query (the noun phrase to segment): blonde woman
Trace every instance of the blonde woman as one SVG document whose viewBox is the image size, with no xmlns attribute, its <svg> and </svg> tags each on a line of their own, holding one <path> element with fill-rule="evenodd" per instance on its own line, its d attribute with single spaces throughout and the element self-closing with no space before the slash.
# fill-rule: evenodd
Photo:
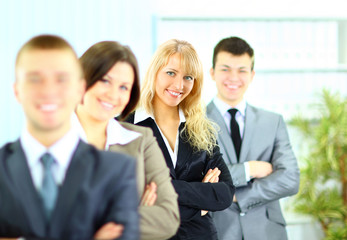
<svg viewBox="0 0 347 240">
<path fill-rule="evenodd" d="M 234 188 L 230 174 L 223 160 L 216 142 L 216 132 L 212 124 L 205 116 L 204 108 L 201 103 L 201 91 L 203 83 L 203 72 L 202 65 L 195 50 L 188 42 L 177 40 L 169 40 L 158 48 L 153 57 L 143 83 L 141 101 L 141 108 L 127 120 L 142 126 L 150 127 L 156 137 L 170 171 L 172 182 L 178 195 L 178 199 L 181 217 L 181 224 L 177 234 L 171 239 L 189 239 L 210 240 L 217 239 L 216 230 L 208 211 L 217 211 L 225 209 L 231 205 L 234 192 Z"/>
<path fill-rule="evenodd" d="M 117 114 L 121 119 L 125 118 L 137 105 L 139 98 L 140 86 L 137 60 L 129 48 L 113 41 L 104 41 L 91 46 L 80 58 L 87 85 L 87 89 L 82 102 L 76 109 L 75 127 L 79 128 L 83 139 L 101 149 L 125 153 L 137 158 L 137 184 L 140 200 L 139 204 L 140 224 L 140 233 L 141 239 L 153 240 L 170 238 L 177 231 L 179 224 L 179 214 L 177 200 L 177 195 L 172 185 L 163 155 L 150 129 L 127 123 L 119 122 L 113 118 Z M 112 228 L 106 228 L 112 232 Z"/>
</svg>

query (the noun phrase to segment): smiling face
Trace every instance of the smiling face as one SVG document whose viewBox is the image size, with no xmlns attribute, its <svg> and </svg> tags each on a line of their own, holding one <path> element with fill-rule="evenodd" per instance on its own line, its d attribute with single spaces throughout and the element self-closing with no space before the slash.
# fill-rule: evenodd
<svg viewBox="0 0 347 240">
<path fill-rule="evenodd" d="M 83 104 L 80 105 L 81 108 L 91 116 L 94 120 L 101 121 L 108 121 L 112 118 L 121 113 L 129 102 L 131 92 L 134 81 L 134 73 L 133 69 L 131 65 L 125 62 L 116 62 L 113 66 L 106 74 L 91 87 L 87 91 L 83 98 Z"/>
<path fill-rule="evenodd" d="M 81 71 L 76 58 L 71 50 L 65 49 L 55 50 L 34 49 L 24 51 L 21 55 L 16 66 L 16 81 L 14 85 L 15 95 L 18 101 L 22 106 L 26 116 L 27 125 L 29 132 L 35 136 L 38 134 L 47 133 L 60 135 L 65 132 L 70 128 L 70 117 L 74 109 L 84 93 L 85 83 L 81 77 Z"/>
<path fill-rule="evenodd" d="M 155 83 L 155 90 L 154 103 L 161 103 L 167 106 L 172 107 L 176 107 L 188 96 L 192 89 L 194 84 L 194 78 L 189 74 L 183 71 L 181 64 L 180 54 L 178 53 L 172 55 L 169 59 L 168 64 L 162 68 L 158 71 Z"/>
<path fill-rule="evenodd" d="M 231 106 L 235 106 L 241 102 L 247 89 L 249 85 L 252 81 L 255 73 L 251 68 L 252 64 L 252 60 L 250 56 L 246 53 L 242 55 L 234 55 L 230 53 L 222 51 L 218 53 L 216 60 L 215 68 L 210 70 L 211 77 L 216 83 L 217 88 L 218 92 L 217 97 L 219 98 Z"/>
</svg>

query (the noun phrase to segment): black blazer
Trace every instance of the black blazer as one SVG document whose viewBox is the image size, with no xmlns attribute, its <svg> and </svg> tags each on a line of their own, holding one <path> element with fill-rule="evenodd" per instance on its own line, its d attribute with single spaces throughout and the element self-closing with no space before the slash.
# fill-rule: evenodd
<svg viewBox="0 0 347 240">
<path fill-rule="evenodd" d="M 45 222 L 44 212 L 40 197 L 33 183 L 21 144 L 19 140 L 15 142 L 7 144 L 0 149 L 0 237 L 21 237 L 40 239 L 91 239 L 96 231 L 105 223 L 111 221 L 124 225 L 124 231 L 121 239 L 139 239 L 137 206 L 138 202 L 135 174 L 135 160 L 129 157 L 119 153 L 99 151 L 95 148 L 80 141 L 71 161 L 64 181 L 59 191 L 58 199 L 49 224 Z"/>
<path fill-rule="evenodd" d="M 201 210 L 216 211 L 222 210 L 230 206 L 232 202 L 235 189 L 228 169 L 219 151 L 219 147 L 215 148 L 212 156 L 209 156 L 206 151 L 194 151 L 192 146 L 188 142 L 184 133 L 179 135 L 179 144 L 176 168 L 174 168 L 170 155 L 164 141 L 156 124 L 152 118 L 147 119 L 136 124 L 143 126 L 150 127 L 156 137 L 160 147 L 163 153 L 168 167 L 169 167 L 173 185 L 179 197 L 178 197 L 181 219 L 181 225 L 176 235 L 172 239 L 189 239 L 210 240 L 217 239 L 217 235 L 216 230 L 210 215 L 201 216 Z M 219 179 L 219 183 L 203 183 L 201 182 L 208 170 L 217 167 L 222 171 Z M 180 131 L 184 128 L 184 122 L 180 126 Z"/>
</svg>

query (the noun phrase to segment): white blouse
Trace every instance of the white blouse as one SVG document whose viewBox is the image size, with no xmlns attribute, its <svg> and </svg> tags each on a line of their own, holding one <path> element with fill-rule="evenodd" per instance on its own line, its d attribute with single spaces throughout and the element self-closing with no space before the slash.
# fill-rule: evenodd
<svg viewBox="0 0 347 240">
<path fill-rule="evenodd" d="M 129 130 L 123 127 L 118 121 L 114 119 L 110 119 L 108 123 L 106 131 L 107 135 L 106 139 L 105 150 L 109 150 L 110 145 L 120 144 L 118 145 L 125 145 L 131 142 L 142 135 L 141 133 Z M 72 117 L 72 128 L 76 129 L 78 132 L 81 139 L 88 143 L 86 134 L 76 114 L 74 113 Z"/>
<path fill-rule="evenodd" d="M 177 132 L 175 146 L 173 151 L 167 139 L 158 125 L 155 120 L 154 116 L 151 115 L 145 112 L 145 110 L 141 109 L 138 110 L 136 110 L 134 120 L 134 124 L 135 124 L 144 120 L 148 118 L 149 117 L 153 119 L 157 126 L 167 148 L 174 167 L 175 168 L 176 166 L 178 154 L 179 140 L 179 129 L 177 129 Z M 180 108 L 179 111 L 180 124 L 186 121 L 183 111 Z"/>
</svg>

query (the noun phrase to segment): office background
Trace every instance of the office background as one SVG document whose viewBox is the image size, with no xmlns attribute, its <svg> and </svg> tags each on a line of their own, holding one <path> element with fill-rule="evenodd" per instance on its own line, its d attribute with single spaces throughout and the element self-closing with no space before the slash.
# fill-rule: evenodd
<svg viewBox="0 0 347 240">
<path fill-rule="evenodd" d="M 272 0 L 257 1 L 209 0 L 97 0 L 0 0 L 0 27 L 1 31 L 0 46 L 0 68 L 2 76 L 0 92 L 1 122 L 0 144 L 17 139 L 24 123 L 22 112 L 14 97 L 12 86 L 15 79 L 14 72 L 15 55 L 22 44 L 35 35 L 47 33 L 60 35 L 69 41 L 80 56 L 90 45 L 103 40 L 116 40 L 131 47 L 139 60 L 141 76 L 143 76 L 152 54 L 159 44 L 171 38 L 183 39 L 192 43 L 196 48 L 203 62 L 205 78 L 203 93 L 205 103 L 209 102 L 216 93 L 213 81 L 209 78 L 209 70 L 211 66 L 213 46 L 222 38 L 230 36 L 239 36 L 248 41 L 255 50 L 255 66 L 256 76 L 247 94 L 248 101 L 254 105 L 278 112 L 288 120 L 298 112 L 310 117 L 314 115 L 309 106 L 323 87 L 339 92 L 343 95 L 347 96 L 347 15 L 342 0 L 319 1 L 309 0 L 276 1 Z M 305 216 L 299 216 L 285 210 L 290 239 L 320 239 L 322 235 L 317 225 Z M 293 145 L 297 155 L 300 160 L 300 144 L 294 131 L 289 129 Z M 283 199 L 284 206 L 291 200 Z"/>
</svg>

